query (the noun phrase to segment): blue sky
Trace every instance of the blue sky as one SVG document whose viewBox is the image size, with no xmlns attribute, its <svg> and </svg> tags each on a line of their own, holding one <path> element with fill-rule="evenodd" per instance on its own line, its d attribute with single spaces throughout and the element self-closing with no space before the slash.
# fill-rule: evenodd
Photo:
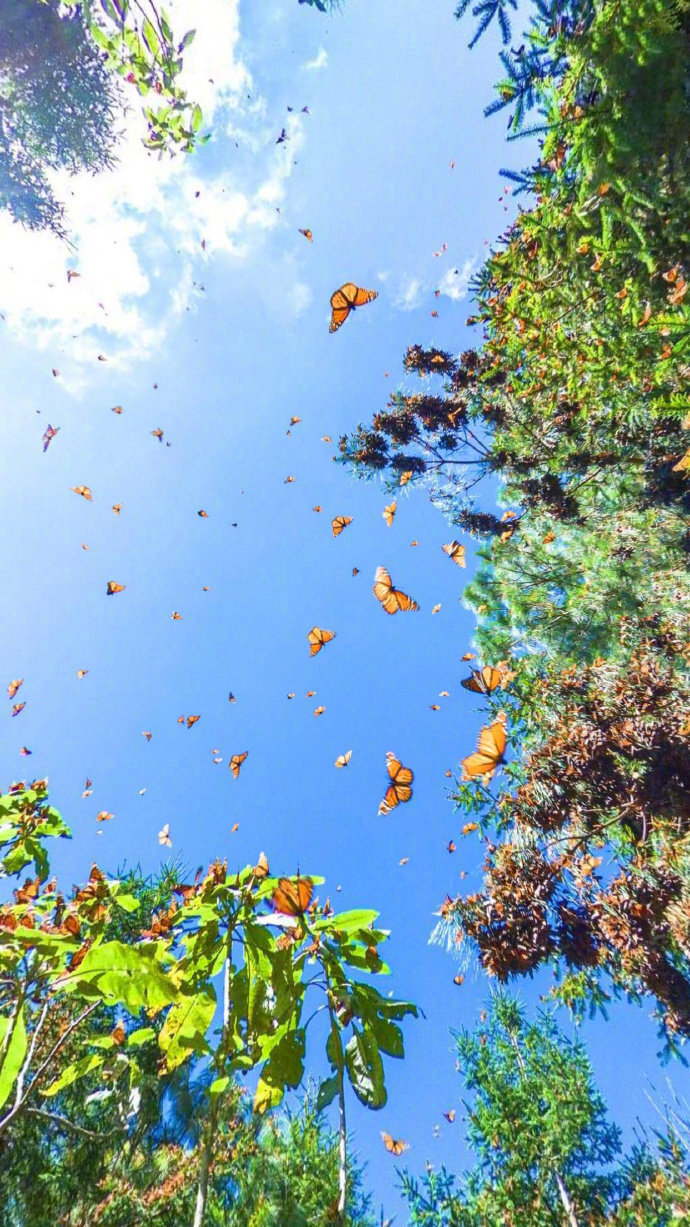
<svg viewBox="0 0 690 1227">
<path fill-rule="evenodd" d="M 0 278 L 4 412 L 0 429 L 3 540 L 2 677 L 24 678 L 22 715 L 0 722 L 5 778 L 49 774 L 52 797 L 74 828 L 75 840 L 55 857 L 60 873 L 77 881 L 95 858 L 110 868 L 126 859 L 152 869 L 160 862 L 157 832 L 168 821 L 174 850 L 191 869 L 217 855 L 242 865 L 265 849 L 275 870 L 322 873 L 343 905 L 376 905 L 391 936 L 392 989 L 422 1005 L 427 1019 L 407 1027 L 408 1060 L 389 1064 L 389 1105 L 376 1115 L 351 1107 L 350 1123 L 377 1199 L 395 1209 L 394 1166 L 379 1142 L 382 1128 L 410 1141 L 409 1166 L 421 1172 L 424 1160 L 462 1165 L 461 1081 L 454 1073 L 449 1028 L 474 1023 L 489 983 L 471 969 L 458 989 L 453 960 L 428 942 L 438 904 L 476 876 L 482 857 L 476 836 L 463 840 L 444 777 L 472 747 L 481 719 L 478 703 L 459 687 L 474 625 L 459 599 L 468 570 L 462 573 L 440 550 L 453 535 L 422 489 L 400 497 L 394 526 L 387 529 L 380 513 L 388 499 L 380 486 L 358 482 L 332 461 L 337 437 L 369 418 L 404 381 L 401 361 L 408 344 L 433 342 L 456 352 L 470 344 L 466 274 L 508 219 L 498 167 L 527 155 L 503 144 L 503 121 L 482 119 L 497 69 L 491 37 L 468 53 L 469 29 L 454 22 L 452 0 L 351 0 L 330 20 L 291 0 L 259 6 L 208 0 L 194 17 L 200 31 L 188 72 L 212 122 L 214 141 L 182 166 L 143 158 L 132 111 L 115 176 L 69 184 L 75 250 L 0 223 L 9 265 Z M 614 1117 L 657 1121 L 646 1097 L 650 1080 L 664 1093 L 654 1026 L 644 1011 L 617 1005 L 610 1024 L 588 1023 L 583 1032 Z M 415 770 L 414 801 L 387 818 L 377 818 L 390 748 Z M 378 299 L 329 336 L 329 296 L 347 278 L 379 291 Z M 420 613 L 388 619 L 370 593 L 380 563 L 420 603 Z M 336 640 L 311 660 L 305 635 L 314 623 L 337 631 Z M 329 521 L 337 514 L 353 515 L 353 523 L 333 541 Z M 229 756 L 250 751 L 237 783 L 227 769 Z M 519 990 L 533 1004 L 550 983 L 544 978 Z M 48 422 L 61 430 L 44 456 L 40 439 Z M 82 482 L 94 491 L 91 504 L 70 491 Z M 176 723 L 181 714 L 202 716 L 190 731 Z M 336 772 L 335 757 L 353 750 L 349 768 Z M 108 579 L 127 585 L 123 593 L 106 598 Z M 184 29 L 191 4 L 173 7 Z M 688 1088 L 685 1074 L 672 1067 L 675 1086 Z M 441 1117 L 452 1106 L 459 1110 L 453 1127 Z M 283 125 L 292 139 L 274 145 Z M 116 816 L 98 827 L 101 809 Z M 80 799 L 88 776 L 94 795 Z M 82 272 L 68 286 L 66 268 Z"/>
</svg>

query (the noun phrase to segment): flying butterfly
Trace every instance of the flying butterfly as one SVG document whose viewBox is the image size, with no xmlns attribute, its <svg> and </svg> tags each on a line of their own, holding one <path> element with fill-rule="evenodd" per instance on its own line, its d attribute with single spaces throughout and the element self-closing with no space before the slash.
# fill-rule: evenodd
<svg viewBox="0 0 690 1227">
<path fill-rule="evenodd" d="M 324 645 L 333 640 L 337 633 L 314 626 L 308 633 L 308 641 L 310 645 L 310 655 L 313 656 L 319 653 Z"/>
<path fill-rule="evenodd" d="M 465 554 L 465 546 L 454 540 L 442 546 L 443 551 L 459 566 L 466 567 Z"/>
<path fill-rule="evenodd" d="M 349 516 L 336 516 L 332 521 L 332 533 L 333 537 L 339 536 L 348 525 L 352 523 L 353 517 Z"/>
<path fill-rule="evenodd" d="M 397 500 L 394 500 L 384 508 L 382 515 L 385 520 L 388 527 L 392 526 L 397 508 Z"/>
<path fill-rule="evenodd" d="M 378 810 L 379 816 L 389 814 L 399 804 L 408 802 L 412 796 L 412 790 L 411 785 L 414 779 L 414 774 L 412 769 L 403 766 L 391 751 L 386 754 L 387 769 L 391 782 L 381 803 Z"/>
<path fill-rule="evenodd" d="M 384 1131 L 381 1131 L 381 1135 L 385 1149 L 388 1153 L 399 1156 L 409 1149 L 409 1144 L 405 1141 L 401 1139 L 396 1139 Z"/>
<path fill-rule="evenodd" d="M 330 301 L 332 311 L 329 331 L 333 333 L 339 329 L 352 311 L 374 300 L 378 295 L 377 291 L 360 288 L 353 283 L 349 282 L 344 284 L 332 294 Z"/>
<path fill-rule="evenodd" d="M 88 501 L 93 501 L 92 497 L 92 493 L 89 487 L 84 485 L 80 485 L 72 488 L 73 492 L 74 492 L 80 495 Z"/>
<path fill-rule="evenodd" d="M 400 476 L 400 486 L 403 487 L 412 479 L 413 475 L 413 471 L 403 471 Z"/>
<path fill-rule="evenodd" d="M 320 505 L 316 505 L 312 507 L 312 511 L 316 513 L 321 513 L 322 511 L 322 506 Z"/>
<path fill-rule="evenodd" d="M 461 684 L 465 689 L 478 693 L 489 694 L 503 684 L 505 677 L 505 671 L 490 665 L 486 665 L 481 670 L 473 669 L 469 678 L 461 679 Z"/>
<path fill-rule="evenodd" d="M 10 681 L 7 688 L 8 698 L 13 699 L 22 685 L 24 679 L 18 679 Z"/>
<path fill-rule="evenodd" d="M 305 229 L 299 228 L 298 232 L 306 238 L 308 242 L 312 243 L 313 239 L 313 235 L 311 229 Z"/>
<path fill-rule="evenodd" d="M 352 576 L 354 577 L 360 573 L 360 569 L 356 566 L 352 568 Z"/>
<path fill-rule="evenodd" d="M 411 597 L 393 586 L 390 575 L 384 567 L 378 567 L 375 574 L 375 581 L 372 589 L 376 598 L 382 605 L 386 613 L 393 614 L 400 612 L 419 610 L 419 606 Z"/>
<path fill-rule="evenodd" d="M 112 595 L 124 591 L 126 586 L 115 582 L 116 581 L 108 581 L 106 591 L 107 595 Z"/>
<path fill-rule="evenodd" d="M 497 720 L 492 725 L 483 727 L 480 732 L 477 745 L 477 751 L 473 754 L 462 760 L 463 774 L 463 779 L 482 778 L 490 779 L 496 770 L 504 761 L 504 754 L 507 742 L 506 726 L 502 720 Z"/>
<path fill-rule="evenodd" d="M 158 833 L 158 841 L 160 845 L 171 847 L 172 845 L 172 841 L 170 835 L 170 831 L 169 824 L 166 823 Z"/>
<path fill-rule="evenodd" d="M 323 715 L 326 709 L 325 706 L 319 706 L 314 709 L 313 715 L 318 716 Z"/>
<path fill-rule="evenodd" d="M 343 768 L 347 766 L 351 758 L 352 754 L 352 750 L 348 750 L 345 754 L 339 755 L 336 759 L 334 764 L 336 768 Z"/>
<path fill-rule="evenodd" d="M 42 437 L 43 451 L 45 453 L 53 439 L 59 431 L 61 427 L 54 428 L 49 424 Z"/>
<path fill-rule="evenodd" d="M 200 720 L 201 716 L 200 715 L 191 715 L 186 718 L 186 726 L 188 730 L 196 723 Z"/>
<path fill-rule="evenodd" d="M 123 504 L 117 503 L 112 506 L 112 511 L 118 516 L 123 507 Z"/>
<path fill-rule="evenodd" d="M 299 916 L 305 912 L 311 901 L 313 894 L 313 883 L 311 878 L 297 876 L 295 880 L 285 877 L 279 879 L 278 885 L 271 895 L 271 902 L 276 911 L 286 915 Z"/>
<path fill-rule="evenodd" d="M 236 780 L 239 776 L 241 767 L 248 756 L 248 751 L 243 753 L 233 755 L 230 760 L 229 764 L 229 768 Z"/>
<path fill-rule="evenodd" d="M 26 705 L 25 701 L 13 705 L 11 713 L 11 717 L 15 717 L 22 712 Z"/>
</svg>

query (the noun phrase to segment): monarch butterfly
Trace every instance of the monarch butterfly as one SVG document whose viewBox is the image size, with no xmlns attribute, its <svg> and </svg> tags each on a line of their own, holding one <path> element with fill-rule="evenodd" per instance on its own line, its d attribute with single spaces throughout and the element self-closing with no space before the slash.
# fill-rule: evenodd
<svg viewBox="0 0 690 1227">
<path fill-rule="evenodd" d="M 325 644 L 331 641 L 336 637 L 337 633 L 314 626 L 308 633 L 308 641 L 310 645 L 310 656 L 317 655 Z"/>
<path fill-rule="evenodd" d="M 30 756 L 33 752 L 27 747 L 23 745 L 20 749 L 20 754 L 23 756 Z"/>
<path fill-rule="evenodd" d="M 293 415 L 291 416 L 289 425 L 292 426 L 297 424 L 301 422 L 301 417 Z"/>
<path fill-rule="evenodd" d="M 690 469 L 690 449 L 688 449 L 678 463 L 673 466 L 672 471 L 675 472 L 681 472 Z"/>
<path fill-rule="evenodd" d="M 200 518 L 208 518 L 208 514 L 205 510 L 201 509 L 197 513 Z"/>
<path fill-rule="evenodd" d="M 60 430 L 60 427 L 54 428 L 49 424 L 42 437 L 43 452 L 46 452 L 52 440 Z"/>
<path fill-rule="evenodd" d="M 257 864 L 252 869 L 253 876 L 260 879 L 266 877 L 269 872 L 269 863 L 265 853 L 262 851 L 259 856 Z"/>
<path fill-rule="evenodd" d="M 409 1144 L 405 1141 L 401 1139 L 396 1139 L 382 1130 L 381 1135 L 386 1151 L 396 1156 L 400 1156 L 404 1152 L 409 1150 Z"/>
<path fill-rule="evenodd" d="M 146 739 L 149 743 L 152 737 L 152 733 L 149 731 L 144 731 L 143 730 L 142 734 Z"/>
<path fill-rule="evenodd" d="M 332 439 L 330 435 L 325 435 L 323 436 L 322 437 L 322 441 L 328 444 L 332 443 Z"/>
<path fill-rule="evenodd" d="M 384 567 L 378 567 L 375 574 L 375 581 L 373 587 L 373 593 L 388 614 L 394 614 L 400 611 L 418 610 L 419 606 L 411 597 L 394 587 L 388 572 Z"/>
<path fill-rule="evenodd" d="M 187 729 L 190 729 L 194 724 L 200 720 L 201 716 L 199 715 L 192 715 L 187 717 L 186 722 Z"/>
<path fill-rule="evenodd" d="M 322 506 L 320 505 L 316 505 L 312 507 L 312 511 L 316 513 L 321 513 L 322 511 Z"/>
<path fill-rule="evenodd" d="M 465 547 L 460 543 L 455 540 L 442 546 L 443 551 L 458 565 L 462 567 L 466 567 L 465 554 Z"/>
<path fill-rule="evenodd" d="M 474 692 L 488 694 L 503 684 L 505 676 L 505 671 L 486 664 L 481 670 L 473 669 L 469 678 L 461 679 L 461 685 L 466 689 Z"/>
<path fill-rule="evenodd" d="M 383 509 L 382 515 L 386 522 L 387 526 L 392 526 L 397 507 L 397 501 L 395 499 Z"/>
<path fill-rule="evenodd" d="M 7 690 L 9 699 L 13 699 L 23 683 L 24 679 L 18 679 L 11 681 L 8 685 Z"/>
<path fill-rule="evenodd" d="M 353 517 L 349 516 L 336 516 L 332 521 L 332 531 L 333 537 L 339 536 L 348 525 L 352 523 Z"/>
<path fill-rule="evenodd" d="M 295 880 L 285 877 L 280 878 L 277 888 L 272 892 L 271 901 L 276 911 L 284 914 L 296 916 L 303 914 L 311 901 L 313 893 L 313 883 L 310 877 L 301 878 L 298 874 Z"/>
<path fill-rule="evenodd" d="M 20 703 L 14 704 L 12 709 L 11 716 L 15 717 L 22 712 L 26 705 L 25 701 Z"/>
<path fill-rule="evenodd" d="M 316 693 L 314 690 L 308 690 L 306 693 L 305 697 L 308 698 L 314 697 Z"/>
<path fill-rule="evenodd" d="M 504 761 L 504 754 L 507 741 L 506 728 L 503 721 L 497 720 L 492 725 L 483 727 L 480 732 L 477 745 L 477 751 L 473 754 L 462 760 L 463 774 L 463 779 L 471 779 L 475 777 L 483 777 L 490 779 L 494 772 Z"/>
<path fill-rule="evenodd" d="M 92 494 L 91 490 L 88 486 L 80 485 L 72 488 L 73 492 L 77 493 L 83 497 L 88 501 L 92 501 Z"/>
<path fill-rule="evenodd" d="M 122 406 L 118 405 L 117 405 L 113 407 L 111 411 L 119 415 L 121 415 L 123 411 L 123 410 Z"/>
<path fill-rule="evenodd" d="M 114 814 L 105 810 L 98 813 L 97 820 L 99 823 L 104 822 L 110 820 L 114 818 Z"/>
<path fill-rule="evenodd" d="M 182 620 L 182 615 L 180 615 L 178 611 L 174 611 L 171 615 L 171 620 Z"/>
<path fill-rule="evenodd" d="M 313 235 L 311 229 L 303 229 L 299 228 L 298 232 L 306 238 L 308 242 L 312 243 L 313 239 Z"/>
<path fill-rule="evenodd" d="M 240 754 L 236 754 L 231 757 L 229 764 L 229 768 L 236 780 L 239 776 L 241 767 L 248 755 L 248 751 Z"/>
<path fill-rule="evenodd" d="M 347 766 L 351 758 L 352 754 L 352 750 L 348 750 L 345 754 L 339 755 L 336 759 L 334 765 L 338 768 L 343 768 Z"/>
<path fill-rule="evenodd" d="M 435 614 L 439 612 L 442 607 L 441 604 L 436 604 L 432 609 L 432 614 Z"/>
<path fill-rule="evenodd" d="M 412 796 L 411 785 L 415 777 L 412 769 L 403 766 L 391 751 L 386 754 L 387 769 L 391 782 L 379 807 L 378 815 L 386 815 L 399 804 L 408 802 Z"/>
<path fill-rule="evenodd" d="M 158 841 L 160 845 L 171 847 L 172 845 L 172 841 L 170 837 L 170 831 L 169 824 L 166 823 L 158 834 Z"/>
<path fill-rule="evenodd" d="M 401 473 L 400 480 L 400 486 L 403 487 L 410 481 L 413 476 L 413 471 L 405 471 Z"/>
<path fill-rule="evenodd" d="M 79 669 L 76 673 L 77 678 L 81 680 L 88 674 L 89 670 Z"/>
<path fill-rule="evenodd" d="M 126 586 L 120 584 L 113 581 L 108 581 L 107 586 L 107 595 L 112 595 L 124 591 Z"/>
<path fill-rule="evenodd" d="M 330 301 L 332 311 L 329 331 L 332 333 L 338 330 L 347 318 L 351 311 L 372 301 L 378 296 L 378 291 L 368 290 L 358 287 L 353 283 L 349 282 L 344 284 L 332 294 Z"/>
<path fill-rule="evenodd" d="M 119 514 L 122 509 L 123 505 L 118 503 L 112 506 L 112 510 L 116 515 L 120 515 Z"/>
<path fill-rule="evenodd" d="M 294 476 L 290 475 L 285 478 L 284 484 L 289 484 L 294 483 L 295 479 Z"/>
<path fill-rule="evenodd" d="M 163 442 L 162 441 L 164 434 L 163 430 L 161 428 L 157 428 L 151 431 L 151 434 L 158 439 L 159 442 Z"/>
<path fill-rule="evenodd" d="M 313 713 L 314 716 L 319 716 L 323 714 L 326 710 L 325 706 L 318 706 Z"/>
<path fill-rule="evenodd" d="M 352 576 L 354 577 L 360 573 L 360 569 L 356 566 L 352 568 Z"/>
</svg>

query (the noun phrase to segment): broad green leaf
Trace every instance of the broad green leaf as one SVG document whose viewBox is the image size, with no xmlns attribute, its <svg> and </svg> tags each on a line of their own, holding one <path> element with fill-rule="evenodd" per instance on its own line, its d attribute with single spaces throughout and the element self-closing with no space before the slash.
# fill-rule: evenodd
<svg viewBox="0 0 690 1227">
<path fill-rule="evenodd" d="M 27 1039 L 23 1005 L 14 1020 L 7 1016 L 0 1017 L 0 1049 L 4 1044 L 8 1030 L 12 1026 L 11 1037 L 0 1070 L 0 1107 L 2 1107 L 9 1097 L 22 1065 L 27 1049 Z"/>
<path fill-rule="evenodd" d="M 166 1063 L 169 1070 L 173 1069 L 180 1065 L 194 1052 L 200 1054 L 208 1050 L 206 1035 L 216 1009 L 216 999 L 213 987 L 209 986 L 200 993 L 193 996 L 183 997 L 170 1008 L 159 1036 L 159 1046 L 166 1055 Z"/>
<path fill-rule="evenodd" d="M 221 1094 L 226 1090 L 230 1083 L 230 1077 L 226 1075 L 215 1078 L 209 1088 L 209 1094 L 213 1097 Z"/>
<path fill-rule="evenodd" d="M 127 1037 L 127 1043 L 128 1047 L 136 1047 L 148 1042 L 156 1037 L 156 1032 L 154 1028 L 150 1027 L 142 1027 L 131 1032 Z"/>
<path fill-rule="evenodd" d="M 191 126 L 194 133 L 197 133 L 203 121 L 203 115 L 201 107 L 197 103 L 192 110 L 191 121 Z"/>
<path fill-rule="evenodd" d="M 383 1065 L 375 1037 L 367 1027 L 362 1032 L 353 1026 L 354 1033 L 345 1047 L 345 1063 L 349 1079 L 356 1095 L 364 1105 L 375 1110 L 385 1106 L 387 1098 L 384 1081 Z"/>
<path fill-rule="evenodd" d="M 58 1078 L 53 1081 L 48 1087 L 39 1092 L 45 1097 L 52 1097 L 81 1078 L 92 1072 L 103 1065 L 107 1056 L 96 1053 L 86 1056 L 69 1065 Z"/>
<path fill-rule="evenodd" d="M 315 1107 L 318 1113 L 329 1106 L 338 1094 L 338 1077 L 334 1075 L 329 1078 L 321 1082 L 318 1090 Z"/>
<path fill-rule="evenodd" d="M 80 994 L 91 999 L 101 998 L 108 1005 L 120 1003 L 135 1011 L 143 1007 L 156 1010 L 175 1001 L 178 997 L 177 990 L 149 946 L 133 947 L 118 941 L 112 941 L 92 946 L 76 971 L 60 979 L 63 991 Z"/>
</svg>

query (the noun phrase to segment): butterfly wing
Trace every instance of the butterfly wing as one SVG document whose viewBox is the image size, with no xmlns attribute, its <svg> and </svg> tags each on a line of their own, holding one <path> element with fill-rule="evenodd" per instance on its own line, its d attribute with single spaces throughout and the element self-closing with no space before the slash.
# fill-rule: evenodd
<svg viewBox="0 0 690 1227">
<path fill-rule="evenodd" d="M 244 753 L 232 756 L 229 765 L 229 767 L 235 779 L 239 777 L 241 766 L 248 756 L 248 752 L 244 752 Z"/>
<path fill-rule="evenodd" d="M 358 307 L 365 305 L 378 297 L 378 291 L 370 290 L 354 286 L 353 288 L 355 292 L 352 304 L 353 306 Z"/>
<path fill-rule="evenodd" d="M 507 739 L 505 726 L 502 721 L 497 721 L 490 726 L 484 726 L 480 731 L 476 753 L 462 760 L 462 764 L 465 778 L 472 778 L 486 776 L 490 778 L 503 760 Z"/>
<path fill-rule="evenodd" d="M 283 914 L 296 916 L 302 914 L 310 903 L 313 893 L 313 883 L 311 879 L 298 877 L 296 881 L 284 877 L 279 879 L 278 887 L 272 892 L 271 901 L 275 910 Z"/>
</svg>

